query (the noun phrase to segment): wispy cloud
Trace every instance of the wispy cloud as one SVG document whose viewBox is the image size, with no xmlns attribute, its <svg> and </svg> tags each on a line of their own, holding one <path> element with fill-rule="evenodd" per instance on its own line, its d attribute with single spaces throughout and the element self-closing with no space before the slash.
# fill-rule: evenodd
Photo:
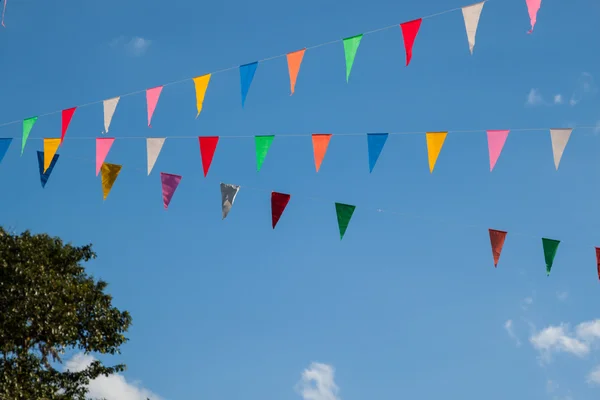
<svg viewBox="0 0 600 400">
<path fill-rule="evenodd" d="M 583 72 L 578 79 L 574 89 L 573 93 L 570 98 L 569 103 L 572 107 L 578 104 L 585 98 L 593 95 L 597 92 L 597 88 L 595 83 L 594 78 L 591 74 L 587 72 Z"/>
<path fill-rule="evenodd" d="M 512 320 L 507 320 L 504 325 L 504 329 L 505 329 L 510 338 L 514 340 L 517 346 L 520 346 L 521 344 L 520 340 L 519 340 L 514 331 L 513 322 Z"/>
<path fill-rule="evenodd" d="M 330 365 L 314 362 L 312 362 L 309 367 L 303 371 L 301 379 L 296 386 L 296 391 L 301 395 L 304 400 L 340 400 L 339 394 L 339 389 L 334 380 L 335 369 Z"/>
<path fill-rule="evenodd" d="M 566 291 L 559 291 L 561 292 L 557 292 L 557 299 L 562 302 L 562 301 L 566 301 L 568 297 L 569 293 Z"/>
<path fill-rule="evenodd" d="M 153 41 L 140 37 L 125 38 L 124 36 L 120 36 L 111 42 L 111 47 L 124 49 L 127 53 L 133 56 L 140 56 L 144 54 L 148 49 Z"/>
<path fill-rule="evenodd" d="M 153 400 L 160 400 L 160 397 L 153 393 L 149 390 L 140 386 L 138 382 L 128 382 L 123 375 L 118 374 L 114 374 L 107 377 L 101 376 L 91 381 L 88 386 L 88 397 L 109 400 L 145 400 L 149 398 Z M 79 353 L 65 363 L 65 370 L 69 370 L 75 372 L 83 370 L 95 360 L 91 355 L 87 355 L 82 353 Z"/>
<path fill-rule="evenodd" d="M 536 106 L 544 104 L 544 100 L 538 89 L 532 88 L 529 93 L 525 104 L 529 106 Z"/>
<path fill-rule="evenodd" d="M 556 94 L 553 100 L 554 104 L 563 104 L 564 100 L 563 101 L 563 96 L 560 94 Z"/>
<path fill-rule="evenodd" d="M 552 353 L 567 353 L 581 358 L 587 356 L 593 348 L 594 343 L 600 342 L 600 319 L 580 323 L 576 326 L 574 331 L 571 331 L 568 324 L 562 323 L 560 325 L 550 326 L 540 331 L 533 334 L 530 338 L 530 342 L 535 349 L 539 351 L 543 362 L 549 362 L 551 358 Z"/>
<path fill-rule="evenodd" d="M 533 298 L 531 297 L 527 297 L 523 299 L 521 307 L 525 312 L 533 303 Z"/>
<path fill-rule="evenodd" d="M 595 385 L 600 386 L 600 365 L 598 365 L 588 374 L 587 378 L 587 382 L 591 385 Z"/>
</svg>

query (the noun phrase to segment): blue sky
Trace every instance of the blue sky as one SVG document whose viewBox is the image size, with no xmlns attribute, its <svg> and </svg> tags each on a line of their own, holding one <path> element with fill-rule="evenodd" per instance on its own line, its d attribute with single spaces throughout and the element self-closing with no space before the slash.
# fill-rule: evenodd
<svg viewBox="0 0 600 400">
<path fill-rule="evenodd" d="M 93 391 L 111 399 L 138 400 L 147 389 L 160 399 L 363 400 L 456 398 L 581 400 L 598 398 L 600 322 L 596 306 L 600 297 L 593 246 L 599 246 L 596 178 L 600 168 L 600 137 L 594 129 L 575 130 L 556 172 L 548 131 L 511 132 L 493 173 L 489 169 L 485 130 L 598 125 L 600 118 L 597 47 L 599 4 L 591 0 L 544 1 L 532 36 L 524 0 L 490 0 L 483 9 L 474 54 L 470 56 L 461 11 L 423 21 L 408 68 L 399 27 L 364 36 L 347 85 L 342 42 L 306 51 L 294 96 L 290 97 L 285 57 L 260 64 L 242 110 L 237 69 L 213 76 L 200 117 L 196 119 L 193 82 L 165 87 L 149 129 L 144 93 L 120 99 L 109 133 L 117 138 L 106 160 L 124 168 L 106 202 L 102 201 L 100 179 L 94 175 L 94 139 L 103 129 L 102 104 L 77 109 L 47 188 L 40 187 L 35 151 L 42 147 L 40 138 L 60 136 L 60 113 L 38 119 L 23 157 L 19 155 L 21 123 L 1 127 L 0 136 L 17 138 L 0 166 L 3 193 L 0 223 L 16 229 L 51 233 L 77 244 L 93 243 L 100 258 L 88 265 L 91 273 L 108 281 L 116 305 L 132 312 L 134 323 L 122 355 L 105 361 L 128 363 L 126 374 L 93 383 Z M 9 122 L 144 89 L 399 23 L 468 4 L 450 0 L 422 2 L 306 1 L 159 2 L 125 1 L 8 1 L 5 29 L 0 32 L 2 83 L 0 122 Z M 369 174 L 366 136 L 334 136 L 320 171 L 315 174 L 310 136 L 288 137 L 284 134 L 439 131 L 480 130 L 474 133 L 449 133 L 433 174 L 429 174 L 424 134 L 390 136 L 373 172 Z M 208 178 L 203 178 L 197 135 L 222 135 Z M 255 172 L 254 139 L 226 137 L 277 134 L 260 173 Z M 146 177 L 146 136 L 189 138 L 167 140 L 152 174 Z M 160 171 L 183 175 L 168 212 L 161 206 Z M 271 229 L 269 194 L 273 189 L 293 196 L 275 231 Z M 344 239 L 339 240 L 333 203 L 337 201 L 358 206 Z M 243 186 L 226 221 L 221 220 L 219 181 Z M 509 231 L 498 269 L 493 268 L 487 228 Z M 551 276 L 546 278 L 541 236 L 562 240 Z M 87 362 L 78 355 L 70 366 Z"/>
</svg>

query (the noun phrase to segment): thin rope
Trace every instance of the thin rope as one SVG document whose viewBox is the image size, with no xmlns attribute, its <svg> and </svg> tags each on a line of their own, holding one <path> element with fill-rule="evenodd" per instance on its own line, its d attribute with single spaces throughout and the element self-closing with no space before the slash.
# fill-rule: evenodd
<svg viewBox="0 0 600 400">
<path fill-rule="evenodd" d="M 458 7 L 422 17 L 420 19 L 427 19 L 435 17 L 460 10 L 464 7 Z M 311 50 L 336 43 L 344 39 L 342 38 L 303 48 L 306 50 Z M 399 24 L 395 24 L 369 31 L 363 33 L 363 36 L 383 31 L 399 26 Z M 191 80 L 195 77 L 190 77 L 166 83 L 162 85 L 163 87 L 180 84 Z M 283 53 L 281 54 L 261 59 L 255 62 L 262 63 L 286 56 L 289 53 Z M 240 65 L 237 65 L 215 71 L 209 74 L 214 75 L 239 68 Z M 119 95 L 120 98 L 131 96 L 145 92 L 147 89 L 143 89 Z M 62 109 L 37 115 L 38 118 L 54 115 L 62 112 Z M 101 103 L 106 99 L 85 103 L 76 107 L 81 108 Z M 24 120 L 22 119 L 11 121 L 10 122 L 0 123 L 0 127 L 3 127 L 20 123 Z M 487 3 L 492 0 L 485 0 L 481 2 Z M 6 8 L 6 0 L 4 0 L 4 8 Z M 117 97 L 116 95 L 109 98 Z"/>
</svg>

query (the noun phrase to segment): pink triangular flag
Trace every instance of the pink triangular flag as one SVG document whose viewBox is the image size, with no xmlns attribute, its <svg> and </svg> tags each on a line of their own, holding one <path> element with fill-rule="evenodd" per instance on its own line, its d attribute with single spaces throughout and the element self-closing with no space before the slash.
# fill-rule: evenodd
<svg viewBox="0 0 600 400">
<path fill-rule="evenodd" d="M 526 2 L 530 19 L 531 29 L 527 32 L 530 34 L 532 33 L 537 19 L 537 14 L 540 8 L 541 8 L 541 4 L 542 0 L 526 0 Z"/>
<path fill-rule="evenodd" d="M 163 86 L 158 86 L 158 87 L 147 89 L 146 94 L 147 103 L 148 121 L 148 126 L 151 127 L 151 120 L 161 93 Z"/>
<path fill-rule="evenodd" d="M 487 130 L 488 146 L 490 162 L 490 171 L 492 171 L 500 155 L 510 130 Z"/>
<path fill-rule="evenodd" d="M 102 137 L 104 138 L 96 138 L 96 175 L 97 177 L 105 160 L 115 139 L 116 138 L 108 138 Z"/>
</svg>

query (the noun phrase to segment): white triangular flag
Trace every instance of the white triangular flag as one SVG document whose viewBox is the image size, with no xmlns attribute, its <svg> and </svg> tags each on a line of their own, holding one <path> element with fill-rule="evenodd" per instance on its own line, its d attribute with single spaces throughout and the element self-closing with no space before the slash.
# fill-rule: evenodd
<svg viewBox="0 0 600 400">
<path fill-rule="evenodd" d="M 232 207 L 236 196 L 241 186 L 229 184 L 220 183 L 221 190 L 222 202 L 222 219 L 225 219 Z"/>
<path fill-rule="evenodd" d="M 481 13 L 485 2 L 481 2 L 479 3 L 463 7 L 462 9 L 468 40 L 470 52 L 472 55 L 474 50 L 476 33 Z"/>
<path fill-rule="evenodd" d="M 104 133 L 107 133 L 113 117 L 115 111 L 118 103 L 120 99 L 120 96 L 112 98 L 103 101 L 104 111 L 104 123 L 105 129 Z"/>
<path fill-rule="evenodd" d="M 552 146 L 553 153 L 556 170 L 558 170 L 559 164 L 568 141 L 572 132 L 572 128 L 564 128 L 562 129 L 552 129 L 550 130 Z"/>
<path fill-rule="evenodd" d="M 149 176 L 156 162 L 160 152 L 166 139 L 167 138 L 147 138 L 147 166 L 148 174 Z"/>
</svg>

